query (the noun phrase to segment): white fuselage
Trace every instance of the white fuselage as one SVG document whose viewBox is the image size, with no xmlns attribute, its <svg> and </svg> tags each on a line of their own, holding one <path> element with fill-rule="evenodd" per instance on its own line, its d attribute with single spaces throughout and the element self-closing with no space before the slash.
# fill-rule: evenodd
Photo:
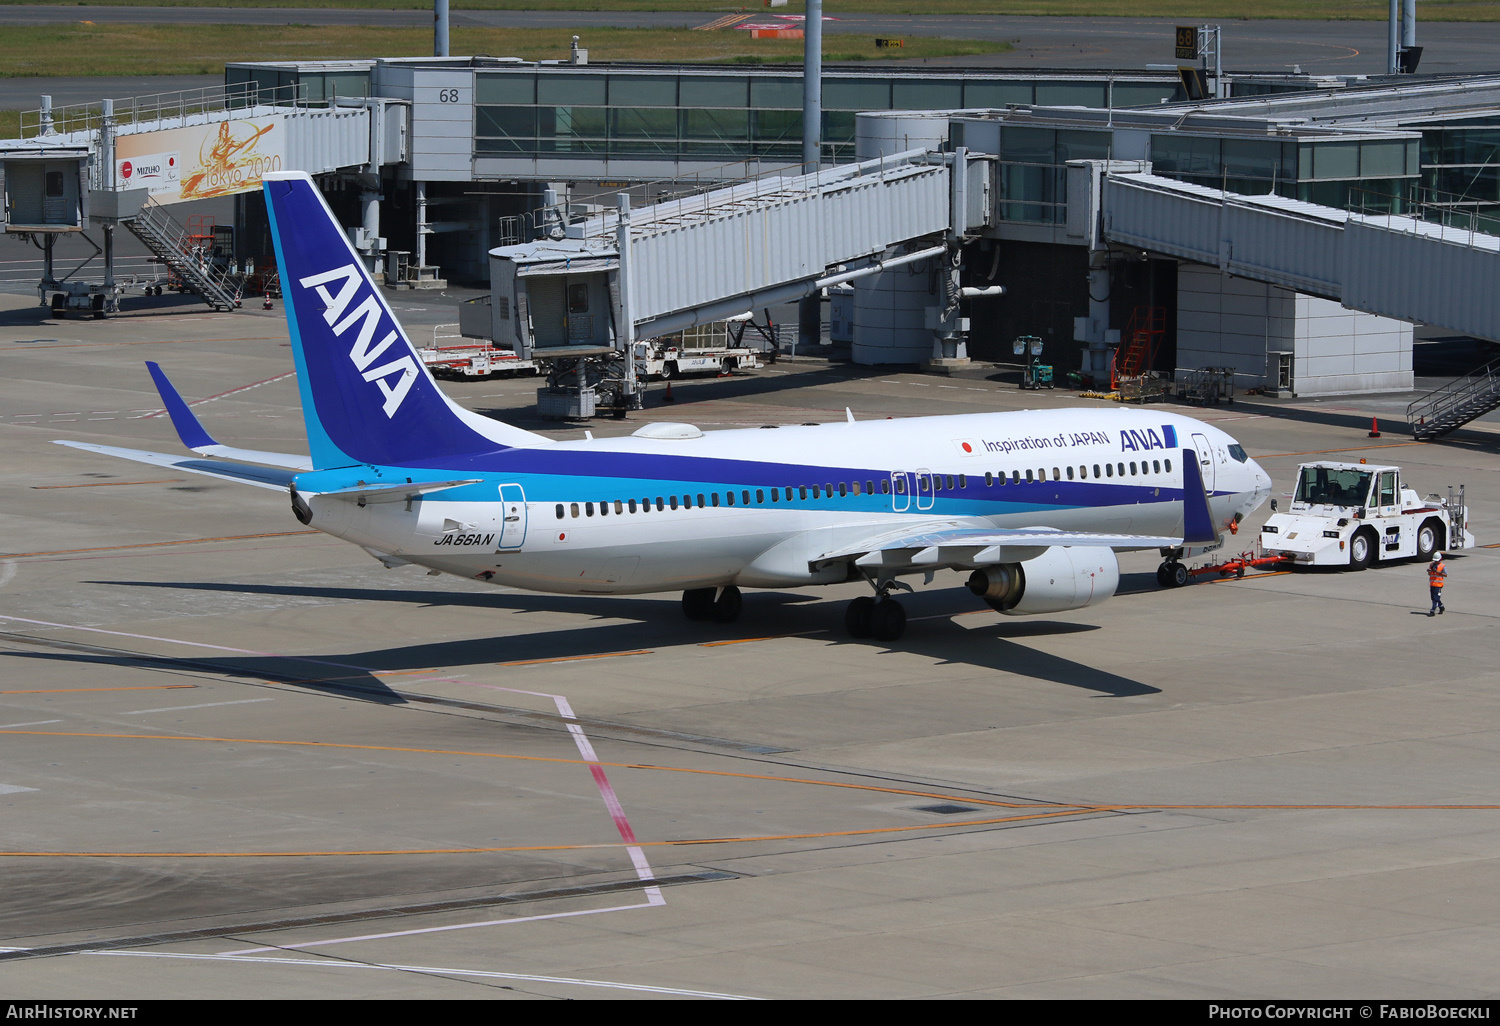
<svg viewBox="0 0 1500 1026">
<path fill-rule="evenodd" d="M 844 580 L 846 567 L 808 567 L 851 532 L 945 524 L 969 527 L 1036 528 L 1148 535 L 1182 533 L 1183 452 L 1197 456 L 1215 522 L 1222 525 L 1259 505 L 1270 492 L 1270 479 L 1224 432 L 1187 417 L 1166 412 L 1089 408 L 719 431 L 683 438 L 628 437 L 556 443 L 453 476 L 483 477 L 483 482 L 407 502 L 372 502 L 362 507 L 339 498 L 311 495 L 312 526 L 384 554 L 448 573 L 531 590 L 587 594 L 641 593 L 713 586 L 784 587 Z"/>
</svg>

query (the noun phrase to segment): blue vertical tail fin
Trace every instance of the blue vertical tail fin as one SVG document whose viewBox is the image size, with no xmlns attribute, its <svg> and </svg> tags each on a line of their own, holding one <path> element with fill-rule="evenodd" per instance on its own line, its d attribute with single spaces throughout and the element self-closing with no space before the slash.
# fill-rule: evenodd
<svg viewBox="0 0 1500 1026">
<path fill-rule="evenodd" d="M 313 464 L 318 469 L 356 464 L 419 465 L 430 460 L 546 443 L 548 439 L 463 410 L 438 388 L 310 176 L 302 171 L 265 174 L 264 187 Z"/>
</svg>

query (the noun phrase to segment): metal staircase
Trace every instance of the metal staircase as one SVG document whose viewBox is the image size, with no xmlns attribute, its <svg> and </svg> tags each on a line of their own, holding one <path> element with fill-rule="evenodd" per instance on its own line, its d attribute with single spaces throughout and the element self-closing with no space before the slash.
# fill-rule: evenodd
<svg viewBox="0 0 1500 1026">
<path fill-rule="evenodd" d="M 1420 441 L 1441 437 L 1500 406 L 1500 359 L 1496 359 L 1413 402 L 1407 407 L 1407 420 L 1414 437 Z"/>
<path fill-rule="evenodd" d="M 185 283 L 190 290 L 198 295 L 215 310 L 231 311 L 240 306 L 240 288 L 227 267 L 214 265 L 211 252 L 194 236 L 157 205 L 147 202 L 135 216 L 121 222 Z"/>
</svg>

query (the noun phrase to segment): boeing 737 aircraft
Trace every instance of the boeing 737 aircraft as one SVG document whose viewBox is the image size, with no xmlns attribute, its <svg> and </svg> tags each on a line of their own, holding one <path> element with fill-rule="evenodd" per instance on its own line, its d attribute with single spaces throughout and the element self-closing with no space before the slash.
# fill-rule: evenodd
<svg viewBox="0 0 1500 1026">
<path fill-rule="evenodd" d="M 680 590 L 688 618 L 733 622 L 741 611 L 741 587 L 782 588 L 865 580 L 874 592 L 849 603 L 845 621 L 851 635 L 893 641 L 905 630 L 905 613 L 891 592 L 912 589 L 902 578 L 947 569 L 965 572 L 972 592 L 1003 614 L 1052 613 L 1085 607 L 1114 595 L 1120 577 L 1115 551 L 1162 549 L 1161 584 L 1183 583 L 1182 554 L 1218 543 L 1219 529 L 1259 506 L 1270 493 L 1270 478 L 1229 435 L 1200 421 L 1166 411 L 1099 408 L 963 415 L 703 432 L 688 424 L 652 423 L 628 437 L 560 442 L 474 414 L 448 398 L 430 377 L 309 175 L 288 171 L 265 176 L 265 186 L 310 453 L 306 456 L 232 448 L 212 439 L 156 365 L 147 364 L 183 444 L 203 459 L 69 441 L 60 444 L 287 493 L 298 521 L 360 546 L 388 566 L 410 564 L 498 585 L 569 594 L 616 595 Z"/>
</svg>

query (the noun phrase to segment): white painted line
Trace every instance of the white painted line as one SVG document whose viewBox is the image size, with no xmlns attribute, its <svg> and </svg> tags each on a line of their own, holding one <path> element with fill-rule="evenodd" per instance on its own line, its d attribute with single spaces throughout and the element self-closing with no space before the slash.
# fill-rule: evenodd
<svg viewBox="0 0 1500 1026">
<path fill-rule="evenodd" d="M 758 1000 L 745 995 L 586 979 L 444 967 L 320 960 L 304 958 L 249 958 L 237 955 L 131 951 L 92 951 L 79 954 L 115 957 L 133 957 L 240 962 L 322 969 L 343 969 L 412 972 L 571 985 L 719 1000 Z"/>
<path fill-rule="evenodd" d="M 118 715 L 139 715 L 206 708 L 250 704 L 273 701 L 273 698 L 250 699 L 189 705 L 123 712 Z"/>
<path fill-rule="evenodd" d="M 236 956 L 283 950 L 302 950 L 358 942 L 372 941 L 472 929 L 576 917 L 646 908 L 665 903 L 658 900 L 649 900 L 644 903 L 521 917 L 515 917 L 389 932 L 349 937 L 333 938 L 294 944 L 283 944 L 245 949 L 237 949 L 223 954 Z M 649 890 L 660 890 L 654 887 Z"/>
<path fill-rule="evenodd" d="M 0 784 L 0 794 L 7 794 L 27 792 L 34 792 L 39 789 L 16 785 Z"/>
<path fill-rule="evenodd" d="M 10 582 L 14 577 L 17 571 L 17 564 L 13 561 L 7 560 L 0 563 L 0 588 L 2 588 Z"/>
<path fill-rule="evenodd" d="M 13 729 L 32 726 L 53 724 L 64 722 L 60 719 L 49 719 L 51 720 L 37 721 L 0 725 L 0 729 Z"/>
</svg>

